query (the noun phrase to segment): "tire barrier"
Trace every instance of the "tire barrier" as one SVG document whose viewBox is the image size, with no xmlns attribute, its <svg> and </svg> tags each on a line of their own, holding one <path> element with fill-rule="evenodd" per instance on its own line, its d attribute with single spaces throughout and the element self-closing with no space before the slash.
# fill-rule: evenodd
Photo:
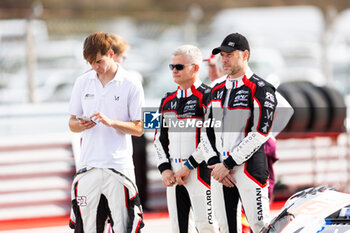
<svg viewBox="0 0 350 233">
<path fill-rule="evenodd" d="M 311 114 L 304 96 L 297 88 L 297 87 L 293 85 L 281 84 L 278 90 L 283 97 L 287 100 L 294 109 L 294 113 L 288 124 L 284 130 L 284 132 L 291 132 L 289 131 L 301 132 L 305 130 L 308 126 L 309 122 L 311 118 Z M 303 109 L 303 111 L 297 111 L 297 109 Z"/>
<path fill-rule="evenodd" d="M 327 101 L 329 108 L 330 115 L 330 119 L 327 126 L 329 130 L 333 132 L 340 131 L 344 132 L 345 130 L 345 126 L 344 122 L 346 118 L 347 109 L 346 108 L 346 103 L 345 103 L 343 95 L 341 94 L 336 90 L 327 86 L 321 86 L 323 87 L 319 87 L 319 89 L 325 97 Z"/>
<path fill-rule="evenodd" d="M 294 109 L 294 114 L 283 132 L 284 133 L 294 133 L 302 137 L 307 137 L 308 135 L 317 136 L 329 135 L 330 134 L 337 135 L 345 131 L 346 107 L 345 101 L 343 95 L 333 88 L 328 86 L 317 86 L 309 82 L 287 82 L 289 83 L 284 83 L 279 86 L 278 90 L 283 97 L 289 102 Z M 294 135 L 293 135 L 293 137 L 299 137 Z"/>
</svg>

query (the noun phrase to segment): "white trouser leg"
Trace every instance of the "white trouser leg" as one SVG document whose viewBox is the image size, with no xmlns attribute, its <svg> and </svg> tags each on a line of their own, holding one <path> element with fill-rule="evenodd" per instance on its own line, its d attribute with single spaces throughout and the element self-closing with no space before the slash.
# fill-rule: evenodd
<svg viewBox="0 0 350 233">
<path fill-rule="evenodd" d="M 263 186 L 263 187 L 247 175 L 244 171 L 244 164 L 234 168 L 234 172 L 235 172 L 233 176 L 236 181 L 237 186 L 240 194 L 242 203 L 250 226 L 254 233 L 258 233 L 261 229 L 269 224 L 270 219 L 270 215 L 268 193 L 268 185 Z"/>
<path fill-rule="evenodd" d="M 193 215 L 196 227 L 199 233 L 213 233 L 218 232 L 217 220 L 216 222 L 213 215 L 212 196 L 210 186 L 206 186 L 205 183 L 201 182 L 198 177 L 197 170 L 193 170 L 190 175 L 186 181 L 187 183 L 185 186 L 188 191 L 190 197 Z"/>
<path fill-rule="evenodd" d="M 231 233 L 235 232 L 240 233 L 242 232 L 241 215 L 241 202 L 239 201 L 239 197 L 237 192 L 233 192 L 235 196 L 230 196 L 225 199 L 223 189 L 223 185 L 217 181 L 213 177 L 211 180 L 211 185 L 213 205 L 213 210 L 214 216 L 218 223 L 220 229 L 220 233 Z M 228 219 L 227 215 L 226 204 L 230 208 L 229 212 L 236 207 L 236 211 L 233 211 L 233 218 Z M 231 228 L 235 228 L 230 231 L 229 224 L 231 225 Z"/>
<path fill-rule="evenodd" d="M 76 196 L 81 215 L 82 221 L 83 223 L 84 233 L 96 233 L 96 225 L 97 207 L 99 203 L 101 194 L 101 186 L 103 182 L 103 177 L 102 170 L 98 169 L 93 169 L 86 172 L 86 174 L 82 174 L 82 176 L 79 180 L 77 186 L 77 192 Z"/>
</svg>

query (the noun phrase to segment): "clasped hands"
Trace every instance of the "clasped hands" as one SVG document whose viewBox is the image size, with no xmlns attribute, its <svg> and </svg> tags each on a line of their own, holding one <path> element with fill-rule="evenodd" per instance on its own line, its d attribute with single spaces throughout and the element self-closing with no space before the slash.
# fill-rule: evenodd
<svg viewBox="0 0 350 233">
<path fill-rule="evenodd" d="M 187 166 L 185 166 L 177 172 L 175 174 L 172 170 L 168 169 L 162 172 L 162 182 L 164 186 L 170 187 L 176 184 L 177 183 L 178 185 L 182 185 L 186 184 L 186 179 L 189 175 L 191 171 Z M 226 168 L 223 163 L 218 163 L 207 167 L 213 169 L 211 173 L 214 179 L 223 184 L 224 186 L 229 187 L 234 187 L 235 183 L 235 181 L 233 177 L 232 178 L 233 171 Z"/>
<path fill-rule="evenodd" d="M 232 170 L 227 169 L 223 163 L 219 163 L 212 165 L 208 166 L 209 169 L 213 169 L 212 170 L 211 174 L 213 178 L 224 185 L 224 186 L 232 188 L 235 184 L 235 180 L 232 176 L 233 173 L 234 175 L 234 171 Z"/>
</svg>

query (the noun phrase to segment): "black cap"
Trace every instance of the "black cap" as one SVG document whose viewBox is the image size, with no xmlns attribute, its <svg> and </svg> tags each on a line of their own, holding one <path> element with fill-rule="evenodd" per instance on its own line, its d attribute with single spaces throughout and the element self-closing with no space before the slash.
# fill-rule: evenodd
<svg viewBox="0 0 350 233">
<path fill-rule="evenodd" d="M 220 47 L 218 47 L 212 50 L 212 54 L 216 55 L 217 54 L 221 52 L 221 51 L 229 53 L 234 51 L 237 50 L 242 50 L 240 51 L 248 50 L 250 53 L 250 49 L 249 44 L 246 38 L 242 35 L 238 33 L 231 33 L 233 34 L 229 34 L 223 41 Z"/>
</svg>

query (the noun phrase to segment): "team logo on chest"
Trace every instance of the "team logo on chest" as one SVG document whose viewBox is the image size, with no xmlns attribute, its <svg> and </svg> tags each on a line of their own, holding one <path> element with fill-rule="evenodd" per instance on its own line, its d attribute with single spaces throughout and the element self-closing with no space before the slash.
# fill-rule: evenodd
<svg viewBox="0 0 350 233">
<path fill-rule="evenodd" d="M 93 94 L 87 93 L 84 95 L 84 100 L 86 100 L 93 99 L 95 95 L 92 93 Z"/>
<path fill-rule="evenodd" d="M 247 101 L 248 99 L 248 95 L 236 95 L 234 101 L 235 102 L 243 101 Z"/>
<path fill-rule="evenodd" d="M 175 110 L 177 106 L 177 102 L 175 101 L 171 102 L 170 103 L 171 107 L 170 105 L 171 109 L 171 110 Z"/>
<path fill-rule="evenodd" d="M 196 107 L 196 104 L 191 104 L 193 105 L 186 105 L 184 108 L 183 112 L 185 113 L 190 111 L 194 111 Z"/>
<path fill-rule="evenodd" d="M 217 99 L 221 99 L 223 95 L 223 91 L 219 91 L 221 92 L 217 92 L 216 100 Z"/>
<path fill-rule="evenodd" d="M 188 105 L 195 104 L 198 102 L 195 100 L 188 100 L 186 103 Z"/>
<path fill-rule="evenodd" d="M 196 107 L 196 105 L 197 101 L 195 100 L 191 100 L 187 101 L 183 111 L 185 113 L 191 111 L 195 111 Z"/>
<path fill-rule="evenodd" d="M 230 100 L 231 104 L 229 105 L 232 107 L 248 107 L 249 94 L 248 94 L 249 92 L 245 90 L 239 90 L 234 96 L 233 101 L 233 105 L 231 105 L 232 103 Z"/>
</svg>

